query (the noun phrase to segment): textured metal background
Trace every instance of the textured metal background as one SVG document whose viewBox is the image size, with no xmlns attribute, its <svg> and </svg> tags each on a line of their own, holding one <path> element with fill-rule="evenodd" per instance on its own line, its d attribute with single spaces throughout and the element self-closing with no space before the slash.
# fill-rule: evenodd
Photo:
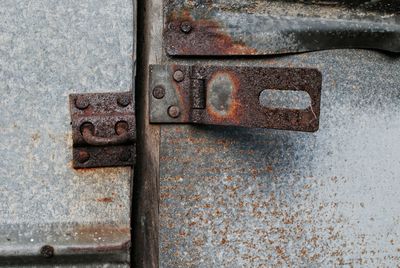
<svg viewBox="0 0 400 268">
<path fill-rule="evenodd" d="M 225 64 L 268 66 L 312 67 L 321 69 L 323 77 L 320 130 L 313 134 L 283 131 L 224 127 L 162 126 L 160 161 L 161 202 L 160 207 L 160 267 L 330 267 L 334 266 L 355 267 L 394 267 L 400 263 L 400 195 L 400 145 L 399 141 L 400 125 L 400 59 L 374 51 L 352 50 L 335 50 L 260 60 L 239 59 Z M 216 64 L 212 61 L 201 60 L 202 64 Z"/>
<path fill-rule="evenodd" d="M 130 239 L 130 226 L 131 168 L 116 168 L 85 170 L 73 170 L 72 165 L 72 142 L 68 98 L 69 93 L 124 91 L 130 90 L 132 85 L 133 27 L 132 20 L 134 8 L 131 1 L 125 0 L 99 1 L 59 1 L 49 0 L 39 1 L 3 0 L 0 4 L 0 196 L 0 265 L 10 261 L 48 263 L 45 259 L 35 258 L 44 244 L 55 246 L 55 256 L 67 256 L 65 262 L 100 262 L 94 267 L 99 267 L 101 262 L 127 263 Z M 85 255 L 85 261 L 79 255 Z"/>
</svg>

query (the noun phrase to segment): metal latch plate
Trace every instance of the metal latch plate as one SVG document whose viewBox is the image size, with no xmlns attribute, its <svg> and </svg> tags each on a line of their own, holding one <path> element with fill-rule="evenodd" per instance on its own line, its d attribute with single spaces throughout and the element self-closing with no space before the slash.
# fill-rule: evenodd
<svg viewBox="0 0 400 268">
<path fill-rule="evenodd" d="M 135 154 L 135 147 L 136 127 L 135 120 L 134 103 L 131 92 L 123 92 L 121 93 L 106 93 L 84 94 L 71 94 L 69 100 L 70 105 L 73 145 L 73 168 L 80 168 L 105 167 L 118 166 L 129 166 L 134 164 Z"/>
<path fill-rule="evenodd" d="M 322 75 L 318 70 L 306 68 L 280 68 L 258 67 L 212 66 L 158 65 L 152 65 L 150 72 L 150 123 L 187 123 L 217 125 L 226 125 L 280 129 L 311 132 L 318 130 L 319 122 Z M 281 91 L 289 90 L 306 92 L 310 98 L 310 105 L 305 109 L 273 108 L 265 107 L 260 104 L 260 94 L 266 89 Z"/>
</svg>

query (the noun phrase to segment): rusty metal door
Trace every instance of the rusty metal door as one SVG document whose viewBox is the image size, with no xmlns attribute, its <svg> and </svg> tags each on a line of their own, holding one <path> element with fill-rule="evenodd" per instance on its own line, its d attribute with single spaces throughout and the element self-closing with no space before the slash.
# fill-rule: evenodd
<svg viewBox="0 0 400 268">
<path fill-rule="evenodd" d="M 132 90 L 132 63 L 135 58 L 134 48 L 135 26 L 133 22 L 135 7 L 132 1 L 123 0 L 103 1 L 23 1 L 5 0 L 0 3 L 0 204 L 0 265 L 6 267 L 15 266 L 86 267 L 129 267 L 130 259 L 131 227 L 130 220 L 132 177 L 132 167 L 85 169 L 73 169 L 72 132 L 68 96 L 73 93 L 119 92 Z"/>
<path fill-rule="evenodd" d="M 399 179 L 400 170 L 399 153 L 400 111 L 399 107 L 400 61 L 398 55 L 391 52 L 399 52 L 399 5 L 396 1 L 217 1 L 153 0 L 141 4 L 144 28 L 141 65 L 143 109 L 140 115 L 140 126 L 147 136 L 141 142 L 138 162 L 150 164 L 141 174 L 145 180 L 141 193 L 152 201 L 145 202 L 140 213 L 141 229 L 154 244 L 139 243 L 151 256 L 150 260 L 141 259 L 145 267 L 395 267 L 400 261 L 399 220 Z M 319 130 L 313 133 L 231 126 L 190 125 L 177 123 L 210 123 L 205 116 L 202 121 L 190 113 L 186 118 L 187 107 L 184 100 L 186 88 L 197 92 L 198 84 L 183 88 L 175 85 L 182 79 L 182 74 L 154 75 L 161 68 L 153 66 L 164 66 L 165 70 L 177 70 L 176 66 L 218 66 L 222 68 L 253 67 L 313 68 L 321 71 L 322 77 Z M 171 99 L 170 88 L 175 89 L 173 96 L 184 96 L 174 100 L 178 105 L 165 107 L 160 100 Z M 205 104 L 192 100 L 192 109 Z M 305 52 L 309 53 L 281 55 L 281 53 Z M 247 114 L 249 120 L 257 115 Z"/>
</svg>

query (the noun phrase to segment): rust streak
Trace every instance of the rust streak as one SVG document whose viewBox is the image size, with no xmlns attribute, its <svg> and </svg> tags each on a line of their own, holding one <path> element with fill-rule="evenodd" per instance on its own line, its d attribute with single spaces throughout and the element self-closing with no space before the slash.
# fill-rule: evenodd
<svg viewBox="0 0 400 268">
<path fill-rule="evenodd" d="M 234 40 L 229 34 L 223 32 L 221 26 L 217 22 L 210 20 L 195 20 L 187 15 L 177 18 L 172 18 L 166 26 L 165 33 L 168 54 L 173 55 L 252 55 L 257 54 L 257 49 L 249 47 L 242 43 Z M 192 28 L 190 32 L 184 33 L 181 29 L 182 23 L 190 24 Z"/>
</svg>

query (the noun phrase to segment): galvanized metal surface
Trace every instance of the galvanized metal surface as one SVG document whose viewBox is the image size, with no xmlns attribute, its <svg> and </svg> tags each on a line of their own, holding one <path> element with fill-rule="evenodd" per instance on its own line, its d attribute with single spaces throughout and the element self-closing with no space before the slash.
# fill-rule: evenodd
<svg viewBox="0 0 400 268">
<path fill-rule="evenodd" d="M 261 55 L 308 51 L 335 48 L 372 48 L 396 52 L 400 52 L 400 28 L 399 19 L 400 4 L 398 0 L 358 1 L 349 0 L 339 1 L 294 1 L 230 0 L 209 1 L 199 0 L 165 0 L 165 47 L 169 55 Z"/>
<path fill-rule="evenodd" d="M 321 86 L 322 75 L 317 69 L 295 68 L 278 68 L 221 66 L 153 65 L 151 68 L 149 93 L 150 103 L 150 123 L 189 123 L 211 125 L 230 125 L 234 126 L 282 129 L 312 132 L 318 130 L 320 108 Z M 260 102 L 260 94 L 267 89 L 278 91 L 302 91 L 309 95 L 310 103 L 303 109 L 268 107 L 262 106 Z M 159 95 L 160 90 L 164 92 L 163 96 Z"/>
<path fill-rule="evenodd" d="M 132 81 L 133 34 L 132 13 L 134 9 L 131 1 L 121 0 L 103 1 L 55 1 L 51 0 L 39 1 L 3 0 L 0 5 L 0 165 L 0 265 L 10 267 L 10 261 L 19 263 L 27 261 L 26 266 L 38 266 L 42 263 L 53 263 L 58 260 L 67 262 L 84 263 L 84 266 L 107 267 L 109 262 L 126 268 L 129 260 L 130 228 L 131 168 L 108 168 L 92 170 L 74 170 L 72 166 L 72 135 L 68 103 L 68 94 L 79 92 L 127 91 L 131 89 Z M 54 257 L 49 259 L 40 255 L 41 248 L 46 245 L 54 247 Z"/>
<path fill-rule="evenodd" d="M 400 262 L 400 196 L 400 145 L 399 141 L 400 125 L 400 58 L 371 51 L 353 50 L 335 50 L 269 59 L 227 61 L 227 65 L 245 65 L 319 68 L 324 76 L 321 105 L 320 130 L 314 133 L 305 133 L 259 129 L 247 129 L 231 127 L 212 127 L 165 125 L 161 126 L 160 171 L 160 267 L 396 267 Z M 199 60 L 196 64 L 216 64 L 211 61 Z"/>
<path fill-rule="evenodd" d="M 133 166 L 135 157 L 136 124 L 135 113 L 135 105 L 132 97 L 134 92 L 124 92 L 120 93 L 102 93 L 80 94 L 71 94 L 69 98 L 71 117 L 73 147 L 73 168 L 109 167 L 116 166 Z"/>
</svg>

